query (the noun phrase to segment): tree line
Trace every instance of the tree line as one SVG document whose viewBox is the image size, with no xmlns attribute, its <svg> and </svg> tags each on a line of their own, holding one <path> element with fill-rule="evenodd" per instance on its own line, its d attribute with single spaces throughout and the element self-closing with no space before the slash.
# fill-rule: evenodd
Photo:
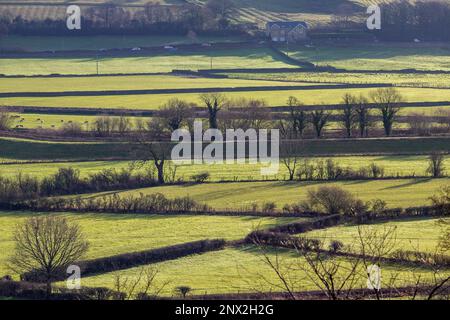
<svg viewBox="0 0 450 320">
<path fill-rule="evenodd" d="M 69 30 L 65 27 L 66 23 L 65 17 L 41 20 L 27 20 L 20 16 L 13 16 L 5 12 L 0 18 L 0 34 L 49 35 L 140 35 L 144 34 L 167 35 L 188 35 L 194 38 L 196 33 L 209 35 L 218 34 L 243 34 L 248 26 L 241 26 L 230 23 L 231 14 L 234 7 L 230 0 L 208 0 L 205 5 L 199 5 L 188 3 L 177 5 L 162 5 L 158 3 L 148 2 L 139 10 L 129 8 L 111 2 L 82 8 L 82 30 Z"/>
</svg>

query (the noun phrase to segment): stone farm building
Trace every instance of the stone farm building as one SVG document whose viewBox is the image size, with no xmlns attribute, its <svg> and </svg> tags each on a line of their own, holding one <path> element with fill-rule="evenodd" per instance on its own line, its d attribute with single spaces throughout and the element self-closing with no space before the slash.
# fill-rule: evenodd
<svg viewBox="0 0 450 320">
<path fill-rule="evenodd" d="M 307 39 L 308 37 L 307 33 L 308 29 L 308 25 L 304 22 L 288 22 L 281 21 L 277 22 L 268 22 L 266 26 L 266 31 L 267 35 L 272 41 L 277 42 L 287 42 L 285 41 L 293 42 L 302 41 Z"/>
</svg>

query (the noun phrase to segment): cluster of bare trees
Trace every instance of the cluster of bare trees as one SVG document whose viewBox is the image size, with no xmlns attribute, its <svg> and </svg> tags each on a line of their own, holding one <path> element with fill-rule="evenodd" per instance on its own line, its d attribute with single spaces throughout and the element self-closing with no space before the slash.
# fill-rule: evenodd
<svg viewBox="0 0 450 320">
<path fill-rule="evenodd" d="M 104 3 L 90 6 L 83 12 L 82 19 L 83 28 L 77 32 L 90 35 L 97 34 L 118 34 L 122 35 L 149 34 L 156 33 L 160 35 L 191 35 L 196 33 L 213 34 L 225 31 L 229 34 L 246 32 L 243 27 L 230 24 L 230 20 L 235 4 L 230 0 L 209 0 L 203 5 L 188 3 L 167 5 L 149 1 L 143 8 L 132 7 L 115 3 L 111 1 Z M 0 34 L 12 33 L 42 35 L 62 35 L 67 33 L 66 29 L 61 27 L 61 20 L 66 17 L 59 17 L 54 20 L 50 19 L 42 20 L 26 20 L 19 16 L 13 16 L 9 13 L 4 13 L 0 18 Z"/>
<path fill-rule="evenodd" d="M 396 227 L 384 227 L 360 225 L 357 229 L 357 233 L 352 242 L 346 244 L 328 237 L 323 240 L 302 238 L 290 241 L 287 236 L 281 245 L 294 249 L 297 257 L 282 254 L 272 248 L 264 238 L 255 233 L 252 240 L 259 250 L 262 260 L 276 280 L 260 272 L 257 274 L 260 285 L 269 286 L 285 293 L 288 298 L 295 300 L 301 297 L 305 298 L 305 283 L 310 291 L 318 290 L 330 300 L 341 300 L 371 298 L 379 300 L 402 296 L 412 299 L 424 298 L 429 300 L 436 299 L 450 299 L 450 278 L 448 272 L 432 259 L 421 261 L 422 269 L 398 263 L 392 268 L 392 260 L 388 259 L 394 254 L 398 245 Z M 439 244 L 436 250 L 441 251 L 443 245 Z M 420 274 L 425 270 L 429 275 Z"/>
<path fill-rule="evenodd" d="M 415 38 L 426 40 L 450 40 L 450 34 L 450 5 L 444 1 L 418 1 L 414 2 L 405 0 L 382 3 L 381 9 L 383 25 L 382 29 L 378 34 L 385 39 L 394 40 L 411 40 Z"/>
</svg>

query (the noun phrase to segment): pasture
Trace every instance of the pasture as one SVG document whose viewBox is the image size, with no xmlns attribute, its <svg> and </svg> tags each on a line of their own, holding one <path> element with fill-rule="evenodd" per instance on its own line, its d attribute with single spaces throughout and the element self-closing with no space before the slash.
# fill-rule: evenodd
<svg viewBox="0 0 450 320">
<path fill-rule="evenodd" d="M 136 95 L 128 94 L 130 95 L 100 96 L 73 96 L 51 97 L 26 97 L 0 98 L 0 106 L 19 106 L 58 107 L 99 108 L 156 110 L 174 96 L 173 94 L 148 94 Z M 265 100 L 269 106 L 285 106 L 289 96 L 295 96 L 306 105 L 340 104 L 342 100 L 343 95 L 347 93 L 359 96 L 361 94 L 368 96 L 375 89 L 371 88 L 345 89 L 333 89 L 297 90 L 281 91 L 279 90 L 231 92 L 226 94 L 228 98 L 232 99 L 247 98 L 255 98 Z M 427 102 L 450 101 L 450 89 L 419 88 L 397 88 L 406 102 Z M 200 93 L 182 93 L 175 96 L 180 99 L 201 105 L 200 97 Z"/>
<path fill-rule="evenodd" d="M 399 73 L 384 73 L 380 72 L 354 73 L 349 72 L 343 73 L 321 72 L 294 72 L 290 73 L 231 73 L 227 74 L 230 78 L 245 79 L 284 81 L 292 81 L 320 83 L 338 83 L 359 84 L 382 83 L 390 83 L 398 86 L 415 87 L 430 87 L 449 88 L 450 78 L 450 74 L 439 74 Z"/>
<path fill-rule="evenodd" d="M 393 236 L 395 240 L 392 250 L 404 250 L 434 253 L 436 252 L 440 237 L 440 233 L 441 227 L 439 223 L 439 219 L 430 219 L 418 218 L 406 220 L 394 220 L 386 222 L 382 222 L 368 226 L 379 230 L 380 234 L 386 231 L 395 229 Z M 359 239 L 357 225 L 341 225 L 321 230 L 316 230 L 300 235 L 309 238 L 318 239 L 322 241 L 326 244 L 334 240 L 340 240 L 345 246 L 359 245 L 355 239 Z M 444 218 L 447 222 L 450 220 Z M 364 226 L 362 230 L 368 227 Z"/>
<path fill-rule="evenodd" d="M 60 161 L 65 160 L 79 161 L 116 160 L 132 160 L 137 158 L 133 153 L 136 148 L 133 144 L 122 142 L 73 142 L 69 141 L 61 142 L 12 138 L 0 138 L 0 147 L 2 151 L 0 160 L 7 161 L 40 160 Z M 450 139 L 442 137 L 404 138 L 387 139 L 383 138 L 363 139 L 307 139 L 300 143 L 301 149 L 298 154 L 302 156 L 319 156 L 350 155 L 406 155 L 429 154 L 433 152 L 445 152 L 449 150 Z"/>
<path fill-rule="evenodd" d="M 287 86 L 291 86 L 312 85 L 308 83 L 282 82 L 269 80 L 265 81 L 258 81 L 242 79 L 216 79 L 191 76 L 148 75 L 148 76 L 137 75 L 135 76 L 113 76 L 91 77 L 38 78 L 0 78 L 0 92 L 18 93 L 23 92 L 60 92 L 83 91 L 101 91 L 118 90 L 123 91 L 127 90 L 180 89 L 223 88 L 230 87 L 237 88 L 242 87 Z"/>
<path fill-rule="evenodd" d="M 367 167 L 373 163 L 384 168 L 385 176 L 404 176 L 413 175 L 422 176 L 427 175 L 426 171 L 429 164 L 428 157 L 411 155 L 412 156 L 369 156 L 347 157 L 337 156 L 332 158 L 339 166 L 356 170 L 362 167 Z M 0 164 L 0 175 L 12 177 L 19 173 L 42 178 L 50 175 L 56 173 L 58 169 L 70 167 L 79 170 L 82 177 L 107 169 L 117 169 L 117 170 L 129 168 L 132 162 L 128 161 L 88 161 L 84 162 L 44 162 L 12 164 Z M 189 180 L 192 175 L 207 171 L 210 175 L 209 181 L 215 182 L 220 181 L 249 180 L 262 180 L 266 178 L 261 173 L 262 164 L 253 164 L 248 162 L 243 164 L 209 164 L 177 165 L 176 179 Z M 286 179 L 288 176 L 288 172 L 285 166 L 281 165 L 278 174 L 271 178 L 280 179 Z M 315 158 L 306 158 L 312 163 L 319 161 L 325 160 L 328 158 L 313 157 Z M 446 157 L 443 167 L 450 168 L 450 158 Z M 147 166 L 144 170 L 152 170 L 151 166 Z"/>
<path fill-rule="evenodd" d="M 386 202 L 390 208 L 431 205 L 429 198 L 443 187 L 450 183 L 450 178 L 437 179 L 419 178 L 412 179 L 361 181 L 317 182 L 295 182 L 279 181 L 212 183 L 195 185 L 167 186 L 154 187 L 121 192 L 119 194 L 124 195 L 133 194 L 137 195 L 141 193 L 146 194 L 161 193 L 171 198 L 187 196 L 201 203 L 205 203 L 212 207 L 219 209 L 234 209 L 249 208 L 254 204 L 262 205 L 268 202 L 274 202 L 280 210 L 286 204 L 295 204 L 305 200 L 309 189 L 315 189 L 321 186 L 338 186 L 352 193 L 363 201 L 369 201 L 380 199 Z M 93 195 L 85 195 L 89 197 Z"/>
<path fill-rule="evenodd" d="M 175 46 L 180 45 L 202 43 L 229 42 L 242 41 L 237 37 L 217 37 L 199 36 L 194 39 L 189 38 L 186 36 L 103 36 L 93 36 L 89 37 L 75 36 L 66 37 L 58 36 L 47 37 L 31 36 L 6 35 L 2 37 L 0 44 L 0 49 L 7 50 L 17 50 L 38 52 L 41 51 L 58 51 L 81 50 L 94 50 L 122 48 L 151 47 L 169 45 Z"/>
<path fill-rule="evenodd" d="M 213 239 L 222 238 L 228 240 L 235 240 L 245 237 L 250 231 L 259 227 L 265 228 L 293 221 L 300 218 L 268 218 L 246 217 L 198 216 L 166 216 L 123 214 L 84 214 L 62 213 L 57 215 L 66 217 L 71 221 L 78 222 L 86 238 L 91 244 L 86 258 L 90 259 L 115 255 L 123 253 L 140 251 L 205 239 Z M 25 219 L 39 213 L 15 212 L 0 212 L 0 275 L 8 274 L 6 263 L 9 256 L 13 251 L 14 245 L 12 240 L 14 228 Z"/>
<path fill-rule="evenodd" d="M 212 64 L 213 68 L 227 69 L 234 68 L 283 68 L 296 67 L 278 59 L 273 56 L 273 51 L 264 48 L 256 49 L 245 49 L 223 50 L 218 50 L 204 51 L 200 53 L 184 52 L 177 52 L 151 56 L 138 56 L 111 58 L 99 56 L 98 61 L 95 53 L 91 56 L 68 58 L 27 58 L 6 58 L 0 59 L 0 69 L 2 74 L 9 75 L 48 75 L 52 74 L 73 75 L 97 74 L 97 60 L 100 74 L 149 73 L 171 72 L 173 70 L 187 70 L 210 69 Z"/>
<path fill-rule="evenodd" d="M 360 44 L 356 47 L 352 45 L 343 45 L 339 46 L 325 45 L 318 45 L 312 48 L 302 47 L 291 48 L 290 56 L 300 60 L 305 60 L 316 64 L 320 66 L 330 66 L 350 70 L 390 70 L 413 69 L 429 71 L 432 70 L 439 70 L 450 71 L 450 59 L 449 57 L 450 47 L 444 46 L 437 48 L 433 46 L 412 43 L 408 44 L 388 44 L 370 43 L 368 44 Z"/>
<path fill-rule="evenodd" d="M 232 248 L 178 259 L 155 264 L 148 266 L 158 271 L 156 279 L 157 287 L 167 282 L 169 283 L 163 289 L 162 296 L 176 296 L 174 289 L 179 286 L 190 286 L 193 290 L 192 294 L 235 293 L 258 292 L 277 292 L 285 290 L 274 271 L 264 262 L 260 249 L 250 246 L 244 247 Z M 124 279 L 135 279 L 142 268 L 138 267 L 125 270 L 107 273 L 101 275 L 83 278 L 82 286 L 105 286 L 113 288 L 115 278 L 118 274 Z M 395 275 L 399 278 L 398 285 L 412 284 L 414 280 L 411 269 L 404 267 L 383 265 L 383 276 L 387 279 Z M 282 265 L 295 267 L 303 264 L 304 260 L 297 255 L 294 250 L 273 250 L 268 252 L 268 257 L 272 259 L 278 258 Z M 292 284 L 297 291 L 308 290 L 317 290 L 306 274 L 297 268 L 290 274 L 294 280 Z M 431 274 L 428 270 L 414 270 L 414 274 L 419 274 L 426 279 L 430 279 Z M 365 286 L 366 280 L 359 285 Z M 344 266 L 349 266 L 343 260 Z"/>
</svg>

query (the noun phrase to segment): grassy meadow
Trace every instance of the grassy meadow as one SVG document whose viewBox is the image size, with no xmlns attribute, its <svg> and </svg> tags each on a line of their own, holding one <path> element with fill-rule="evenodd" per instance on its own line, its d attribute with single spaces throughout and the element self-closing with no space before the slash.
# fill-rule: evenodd
<svg viewBox="0 0 450 320">
<path fill-rule="evenodd" d="M 121 195 L 136 194 L 146 194 L 161 193 L 171 198 L 187 196 L 199 202 L 204 203 L 218 209 L 234 209 L 249 208 L 253 204 L 263 205 L 268 202 L 274 202 L 280 210 L 286 204 L 294 204 L 306 199 L 308 190 L 317 188 L 321 186 L 339 186 L 365 201 L 380 199 L 385 201 L 390 208 L 430 205 L 429 198 L 443 187 L 450 183 L 450 178 L 437 179 L 419 178 L 416 179 L 409 179 L 362 181 L 316 182 L 299 182 L 277 181 L 214 183 L 191 185 L 154 187 L 120 192 Z M 86 195 L 86 197 L 97 196 L 98 195 Z"/>
<path fill-rule="evenodd" d="M 233 293 L 283 291 L 282 284 L 275 274 L 264 261 L 259 249 L 252 246 L 245 246 L 181 258 L 176 260 L 153 264 L 148 266 L 158 271 L 156 282 L 159 287 L 166 283 L 161 295 L 170 296 L 176 295 L 174 289 L 178 286 L 188 286 L 193 289 L 192 294 Z M 102 286 L 113 287 L 115 278 L 118 274 L 124 279 L 135 279 L 143 267 L 138 267 L 109 273 L 96 276 L 82 278 L 82 286 Z M 397 276 L 399 286 L 413 283 L 412 271 L 406 267 L 383 265 L 383 278 L 388 280 L 392 276 Z M 268 252 L 268 257 L 273 260 L 277 258 L 283 266 L 294 266 L 303 264 L 304 260 L 293 251 L 280 249 Z M 310 280 L 305 273 L 297 269 L 291 275 L 296 291 L 309 290 L 316 290 L 316 286 Z M 424 270 L 414 270 L 414 274 L 419 274 L 425 279 L 430 279 L 431 272 Z M 363 288 L 366 284 L 365 280 L 360 283 Z M 344 266 L 348 266 L 343 259 L 342 262 Z"/>
<path fill-rule="evenodd" d="M 279 224 L 291 222 L 300 218 L 268 218 L 246 217 L 198 216 L 167 216 L 124 214 L 84 214 L 62 213 L 58 216 L 68 217 L 69 221 L 78 222 L 86 238 L 90 243 L 87 259 L 110 256 L 123 253 L 140 251 L 205 239 L 213 239 L 222 238 L 228 240 L 235 240 L 243 238 L 250 232 L 257 228 L 265 228 Z M 14 244 L 12 240 L 14 228 L 25 219 L 39 213 L 15 212 L 0 212 L 0 274 L 8 274 L 7 260 L 14 248 Z"/>
<path fill-rule="evenodd" d="M 353 73 L 349 72 L 345 73 L 317 72 L 293 72 L 291 73 L 231 73 L 227 74 L 230 78 L 263 80 L 298 81 L 301 83 L 304 81 L 315 83 L 338 83 L 359 84 L 382 83 L 389 83 L 399 86 L 422 87 L 431 87 L 450 88 L 450 74 L 439 74 L 399 73 L 384 73 L 380 72 L 364 73 Z"/>
<path fill-rule="evenodd" d="M 136 159 L 135 148 L 132 144 L 121 142 L 75 142 L 69 141 L 61 142 L 25 139 L 13 138 L 0 138 L 0 147 L 2 151 L 0 155 L 0 161 L 7 162 L 29 160 L 65 161 L 69 160 L 76 161 L 121 160 L 131 160 Z M 449 150 L 450 139 L 443 137 L 424 138 L 364 139 L 346 139 L 332 140 L 324 139 L 304 140 L 300 146 L 299 155 L 324 157 L 342 155 L 358 155 L 362 156 L 373 155 L 407 155 L 427 154 Z"/>
<path fill-rule="evenodd" d="M 374 225 L 365 226 L 362 228 L 376 228 L 381 232 L 395 228 L 393 236 L 395 240 L 393 250 L 404 250 L 435 253 L 440 239 L 440 232 L 441 227 L 439 223 L 439 219 L 416 218 L 407 220 L 394 220 L 386 222 L 381 222 Z M 300 235 L 304 237 L 322 240 L 326 244 L 334 240 L 338 240 L 348 246 L 359 245 L 355 241 L 358 237 L 358 226 L 354 225 L 340 225 L 342 226 L 333 227 L 321 230 L 316 230 Z M 446 222 L 450 221 L 447 217 Z"/>
<path fill-rule="evenodd" d="M 26 51 L 55 51 L 78 50 L 90 50 L 113 49 L 119 47 L 124 48 L 147 47 L 201 43 L 229 42 L 242 41 L 237 37 L 215 37 L 199 36 L 195 39 L 188 38 L 187 36 L 106 36 L 92 36 L 88 37 L 78 36 L 63 37 L 59 36 L 46 37 L 36 36 L 28 36 L 8 35 L 2 37 L 0 44 L 0 48 L 5 50 L 20 49 Z"/>
<path fill-rule="evenodd" d="M 101 108 L 156 110 L 174 96 L 173 94 L 149 94 L 131 95 L 81 96 L 41 97 L 24 97 L 0 98 L 0 106 L 24 106 L 59 107 Z M 370 88 L 344 89 L 333 89 L 297 90 L 290 90 L 247 91 L 231 92 L 226 94 L 230 99 L 249 98 L 255 98 L 265 100 L 269 106 L 285 106 L 288 96 L 296 96 L 303 103 L 309 105 L 336 104 L 340 104 L 343 96 L 347 93 L 359 96 L 362 94 L 367 96 L 375 90 Z M 425 102 L 450 101 L 450 89 L 419 88 L 398 88 L 399 93 L 401 94 L 405 102 Z M 200 93 L 182 93 L 175 96 L 183 100 L 201 105 Z"/>
<path fill-rule="evenodd" d="M 339 166 L 356 170 L 362 167 L 367 167 L 373 163 L 384 168 L 385 176 L 403 176 L 412 175 L 423 176 L 428 175 L 426 171 L 429 163 L 427 156 L 375 156 L 345 157 L 338 156 L 332 158 Z M 41 178 L 48 176 L 57 172 L 58 169 L 70 167 L 79 170 L 82 177 L 107 169 L 128 169 L 133 162 L 127 161 L 86 161 L 84 162 L 45 162 L 29 163 L 7 164 L 0 164 L 0 175 L 5 176 L 14 177 L 18 172 L 29 175 Z M 261 175 L 262 164 L 247 163 L 241 164 L 208 164 L 176 165 L 176 179 L 189 180 L 191 176 L 203 172 L 207 172 L 211 175 L 208 181 L 260 180 L 267 178 Z M 278 175 L 270 178 L 281 179 L 287 179 L 288 172 L 285 166 L 281 165 Z M 306 158 L 312 163 L 328 159 L 329 158 Z M 450 158 L 446 157 L 444 163 L 445 168 L 450 168 Z M 151 165 L 141 170 L 152 170 Z"/>
<path fill-rule="evenodd" d="M 226 79 L 204 78 L 192 76 L 149 75 L 145 76 L 141 75 L 133 76 L 112 76 L 90 77 L 38 78 L 0 78 L 0 92 L 56 92 L 89 91 L 121 90 L 184 89 L 188 89 L 238 87 L 291 86 L 312 85 L 309 83 L 287 82 L 282 82 L 270 80 L 264 81 L 258 81 L 242 79 Z"/>
<path fill-rule="evenodd" d="M 149 56 L 121 57 L 117 58 L 103 57 L 99 56 L 99 74 L 139 73 L 149 73 L 170 72 L 175 69 L 187 70 L 210 69 L 212 64 L 213 68 L 225 69 L 236 68 L 282 68 L 297 67 L 273 57 L 273 52 L 269 49 L 247 49 L 224 50 L 213 50 L 204 53 L 178 52 Z M 2 74 L 9 75 L 34 75 L 67 74 L 72 75 L 97 74 L 97 57 L 94 55 L 89 57 L 71 58 L 8 58 L 0 59 L 0 69 Z"/>
<path fill-rule="evenodd" d="M 413 69 L 430 71 L 431 70 L 450 70 L 450 56 L 449 58 L 450 47 L 447 46 L 437 47 L 411 43 L 412 44 L 384 44 L 374 43 L 372 44 L 359 44 L 357 48 L 352 45 L 318 45 L 312 48 L 304 47 L 291 48 L 290 56 L 297 59 L 309 61 L 320 66 L 331 66 L 351 70 L 390 70 Z"/>
</svg>

